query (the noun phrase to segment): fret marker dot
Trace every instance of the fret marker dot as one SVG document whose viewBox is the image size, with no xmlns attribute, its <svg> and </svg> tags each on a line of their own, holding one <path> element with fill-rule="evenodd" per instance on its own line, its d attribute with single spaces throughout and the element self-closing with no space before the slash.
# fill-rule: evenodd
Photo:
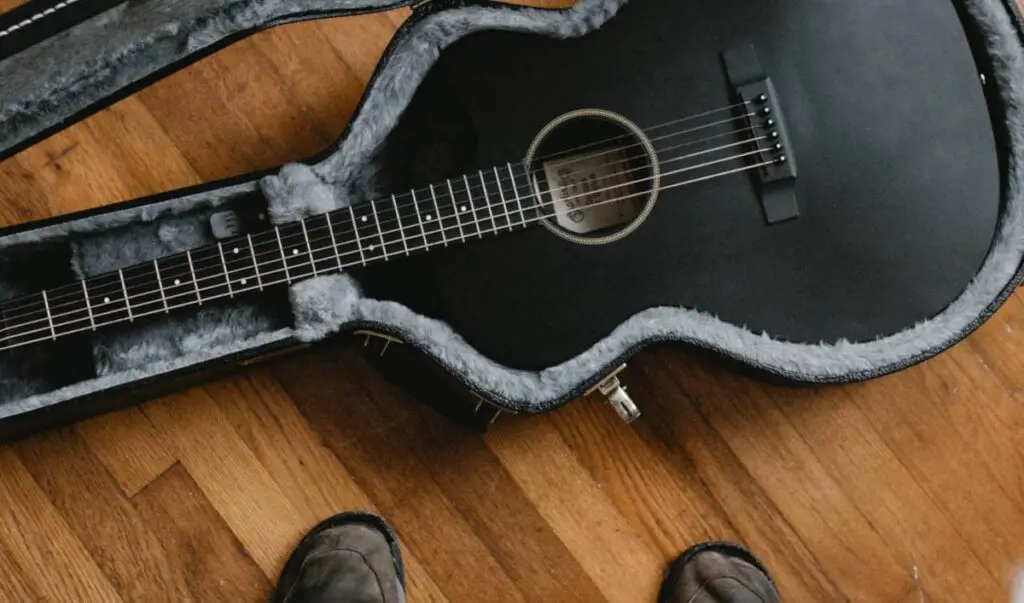
<svg viewBox="0 0 1024 603">
<path fill-rule="evenodd" d="M 247 284 L 247 279 L 241 279 L 240 282 L 243 286 Z"/>
<path fill-rule="evenodd" d="M 239 255 L 240 251 L 238 247 L 234 247 L 236 248 L 233 248 L 233 253 L 237 255 L 238 253 Z"/>
<path fill-rule="evenodd" d="M 297 249 L 293 249 L 292 254 L 293 255 L 297 255 L 299 252 L 299 250 Z"/>
<path fill-rule="evenodd" d="M 427 214 L 426 217 L 426 221 L 430 221 L 432 220 L 432 216 L 429 214 Z"/>
<path fill-rule="evenodd" d="M 375 245 L 370 245 L 368 248 L 369 251 L 373 251 L 375 249 Z"/>
<path fill-rule="evenodd" d="M 110 303 L 110 298 L 108 297 L 104 297 L 103 302 L 106 303 Z"/>
<path fill-rule="evenodd" d="M 175 279 L 174 281 L 174 285 L 180 285 L 180 279 Z"/>
<path fill-rule="evenodd" d="M 464 205 L 460 207 L 460 211 L 462 212 L 466 212 L 467 211 L 467 207 Z"/>
<path fill-rule="evenodd" d="M 367 218 L 366 216 L 362 216 L 361 219 L 362 222 L 367 222 Z"/>
</svg>

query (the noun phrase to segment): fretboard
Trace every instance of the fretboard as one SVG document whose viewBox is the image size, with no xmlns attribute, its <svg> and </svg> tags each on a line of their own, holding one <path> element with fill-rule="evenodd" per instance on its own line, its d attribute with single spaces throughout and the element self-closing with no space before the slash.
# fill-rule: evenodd
<svg viewBox="0 0 1024 603">
<path fill-rule="evenodd" d="M 404 194 L 388 197 L 281 225 L 266 231 L 225 240 L 216 244 L 165 257 L 9 301 L 0 305 L 0 351 L 31 344 L 221 300 L 360 266 L 365 266 L 530 226 L 542 211 L 531 192 L 525 166 L 509 164 L 465 175 Z"/>
</svg>

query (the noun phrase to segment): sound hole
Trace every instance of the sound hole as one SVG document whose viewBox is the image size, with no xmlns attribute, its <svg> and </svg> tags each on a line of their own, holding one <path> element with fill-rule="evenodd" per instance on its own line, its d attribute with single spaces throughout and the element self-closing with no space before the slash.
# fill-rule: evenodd
<svg viewBox="0 0 1024 603">
<path fill-rule="evenodd" d="M 567 114 L 549 124 L 536 139 L 528 159 L 542 211 L 548 217 L 542 222 L 547 228 L 562 238 L 582 244 L 601 244 L 618 240 L 635 230 L 651 211 L 656 197 L 658 177 L 657 161 L 649 142 L 640 129 L 624 118 L 609 112 L 591 110 Z"/>
</svg>

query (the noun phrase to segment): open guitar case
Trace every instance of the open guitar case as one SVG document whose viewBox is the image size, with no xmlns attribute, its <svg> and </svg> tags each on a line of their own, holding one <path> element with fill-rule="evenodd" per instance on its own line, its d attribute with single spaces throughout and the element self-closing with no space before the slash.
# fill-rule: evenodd
<svg viewBox="0 0 1024 603">
<path fill-rule="evenodd" d="M 704 349 L 760 374 L 796 383 L 841 383 L 878 377 L 919 363 L 961 341 L 998 309 L 1021 281 L 1024 240 L 1024 23 L 1014 0 L 932 0 L 956 4 L 988 90 L 1001 167 L 1003 203 L 997 235 L 975 279 L 954 302 L 937 315 L 902 332 L 863 342 L 787 343 L 689 308 L 654 308 L 635 315 L 577 357 L 539 371 L 511 370 L 471 348 L 440 316 L 427 315 L 367 294 L 367 279 L 388 279 L 388 271 L 322 276 L 282 288 L 280 294 L 203 306 L 136 324 L 0 354 L 0 442 L 85 418 L 219 375 L 258 360 L 341 335 L 368 337 L 389 348 L 381 366 L 428 401 L 455 417 L 483 426 L 502 413 L 542 413 L 598 389 L 630 419 L 629 402 L 615 376 L 625 362 L 650 343 L 677 342 Z M 473 1 L 433 0 L 417 5 L 391 42 L 342 138 L 319 156 L 271 170 L 0 230 L 0 301 L 214 242 L 213 215 L 232 215 L 246 228 L 257 229 L 391 193 L 390 183 L 409 161 L 400 145 L 432 120 L 406 111 L 426 74 L 445 47 L 478 28 L 501 28 L 566 38 L 589 33 L 612 17 L 626 0 L 583 0 L 567 10 L 540 9 Z M 186 65 L 262 29 L 298 21 L 390 9 L 407 3 L 381 0 L 32 0 L 0 16 L 0 161 Z"/>
</svg>

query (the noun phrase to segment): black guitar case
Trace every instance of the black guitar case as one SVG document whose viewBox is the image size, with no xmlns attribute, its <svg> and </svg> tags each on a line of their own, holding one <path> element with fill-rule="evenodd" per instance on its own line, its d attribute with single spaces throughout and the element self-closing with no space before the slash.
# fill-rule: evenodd
<svg viewBox="0 0 1024 603">
<path fill-rule="evenodd" d="M 976 276 L 949 304 L 929 318 L 874 338 L 855 341 L 793 342 L 690 307 L 657 307 L 635 314 L 573 356 L 538 368 L 512 368 L 479 351 L 429 305 L 390 301 L 387 292 L 416 282 L 395 283 L 393 272 L 368 270 L 314 278 L 262 297 L 209 306 L 45 346 L 17 349 L 0 355 L 0 441 L 83 418 L 341 334 L 368 337 L 389 348 L 387 369 L 406 382 L 453 383 L 471 399 L 465 414 L 486 423 L 501 413 L 541 413 L 599 389 L 628 420 L 636 413 L 616 377 L 624 363 L 646 346 L 669 341 L 698 347 L 771 377 L 799 383 L 826 384 L 871 379 L 922 362 L 965 338 L 999 308 L 1021 280 L 1024 237 L 1024 22 L 1014 0 L 860 0 L 859 4 L 885 11 L 955 11 L 963 30 L 963 53 L 975 59 L 978 87 L 965 92 L 965 102 L 983 102 L 989 114 L 983 137 L 990 139 L 999 163 L 991 182 L 978 182 L 978 192 L 997 191 L 1001 201 L 991 246 L 979 256 Z M 474 1 L 429 0 L 418 5 L 391 42 L 342 138 L 320 156 L 276 169 L 0 230 L 0 301 L 217 241 L 219 223 L 227 218 L 253 230 L 393 193 L 392 183 L 410 178 L 402 159 L 421 130 L 438 127 L 430 117 L 406 111 L 443 51 L 479 29 L 498 29 L 563 39 L 579 37 L 605 26 L 625 5 L 625 0 L 582 0 L 570 9 L 548 10 Z M 373 0 L 32 0 L 0 16 L 0 161 L 182 67 L 259 30 L 292 22 L 395 8 L 407 3 Z M 419 390 L 429 402 L 449 398 L 448 389 Z M 628 286 L 628 275 L 610 275 L 616 286 Z M 930 116 L 941 128 L 942 114 Z M 530 103 L 529 93 L 516 101 Z"/>
</svg>

